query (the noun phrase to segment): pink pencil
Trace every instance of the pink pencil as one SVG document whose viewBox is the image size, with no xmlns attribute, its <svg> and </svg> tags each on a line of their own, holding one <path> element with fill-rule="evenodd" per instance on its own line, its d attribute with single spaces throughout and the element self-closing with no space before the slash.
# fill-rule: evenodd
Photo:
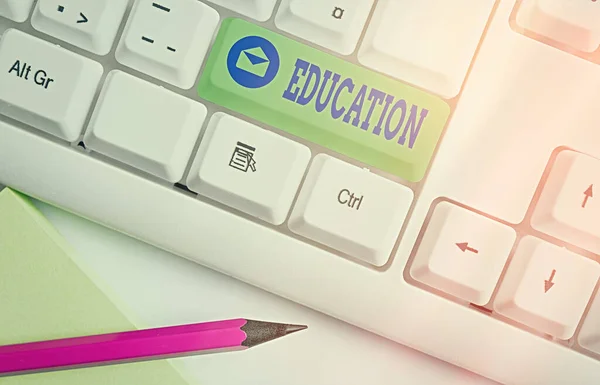
<svg viewBox="0 0 600 385">
<path fill-rule="evenodd" d="M 235 350 L 242 350 L 308 328 L 303 325 L 280 324 L 242 319 L 229 320 L 124 332 L 28 343 L 14 345 L 0 346 L 0 376 L 24 374 L 34 372 L 75 368 L 84 366 L 113 364 L 125 362 L 140 361 Z"/>
</svg>

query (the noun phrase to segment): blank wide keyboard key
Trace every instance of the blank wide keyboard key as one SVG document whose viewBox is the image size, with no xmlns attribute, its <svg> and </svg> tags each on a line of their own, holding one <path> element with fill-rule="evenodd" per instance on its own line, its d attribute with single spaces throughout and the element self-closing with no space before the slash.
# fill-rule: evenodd
<svg viewBox="0 0 600 385">
<path fill-rule="evenodd" d="M 494 308 L 498 313 L 556 338 L 566 340 L 573 336 L 600 276 L 600 264 L 594 261 L 531 236 L 527 236 L 521 240 L 496 297 Z"/>
<path fill-rule="evenodd" d="M 201 66 L 219 21 L 219 14 L 212 8 L 196 0 L 164 0 L 160 1 L 146 0 L 137 0 L 132 10 L 116 52 L 116 58 L 120 63 L 156 78 L 184 89 L 189 89 L 194 85 Z"/>
<path fill-rule="evenodd" d="M 311 156 L 310 150 L 305 146 L 224 113 L 217 113 L 211 118 L 186 184 L 191 190 L 246 213 L 276 225 L 282 224 L 287 216 Z"/>
<path fill-rule="evenodd" d="M 596 253 L 600 253 L 600 160 L 585 154 L 570 150 L 566 150 L 559 153 L 552 168 L 532 217 L 532 226 L 538 230 L 558 238 L 572 243 Z"/>
<path fill-rule="evenodd" d="M 173 183 L 177 182 L 181 179 L 207 113 L 206 106 L 120 71 L 115 70 L 109 74 L 90 122 L 84 141 L 88 148 L 108 156 Z"/>
<path fill-rule="evenodd" d="M 213 3 L 219 5 L 259 21 L 267 21 L 271 16 L 275 7 L 277 0 L 207 0 Z"/>
<path fill-rule="evenodd" d="M 7 18 L 18 22 L 22 22 L 26 21 L 28 17 L 32 7 L 34 0 L 0 0 L 0 15 Z"/>
<path fill-rule="evenodd" d="M 12 29 L 5 32 L 0 41 L 0 113 L 7 116 L 69 141 L 77 140 L 83 129 L 83 125 L 96 92 L 103 70 L 100 64 L 17 30 Z"/>
<path fill-rule="evenodd" d="M 519 9 L 516 20 L 517 24 L 526 29 L 568 45 L 580 51 L 589 52 L 595 51 L 600 46 L 600 3 L 595 0 L 524 0 Z"/>
<path fill-rule="evenodd" d="M 596 295 L 588 312 L 578 336 L 578 342 L 583 348 L 600 355 L 600 292 L 595 294 Z"/>
<path fill-rule="evenodd" d="M 442 202 L 437 204 L 421 241 L 411 268 L 411 276 L 421 282 L 462 299 L 478 305 L 485 305 L 489 300 L 497 283 L 516 238 L 516 232 L 510 227 L 448 202 Z"/>
<path fill-rule="evenodd" d="M 387 262 L 413 199 L 413 193 L 411 189 L 360 168 L 324 154 L 320 154 L 315 157 L 289 221 L 289 228 L 293 232 L 376 266 L 382 266 Z"/>
<path fill-rule="evenodd" d="M 373 19 L 369 24 L 363 44 L 359 52 L 359 61 L 365 65 L 448 98 L 456 96 L 459 92 L 495 2 L 491 0 L 383 0 L 378 3 Z"/>
<path fill-rule="evenodd" d="M 350 55 L 355 48 L 371 10 L 374 0 L 284 0 L 280 6 L 275 22 L 280 29 L 342 54 Z"/>
<path fill-rule="evenodd" d="M 32 24 L 35 29 L 89 51 L 101 55 L 107 55 L 111 49 L 128 4 L 129 0 L 39 0 L 32 17 Z"/>
</svg>

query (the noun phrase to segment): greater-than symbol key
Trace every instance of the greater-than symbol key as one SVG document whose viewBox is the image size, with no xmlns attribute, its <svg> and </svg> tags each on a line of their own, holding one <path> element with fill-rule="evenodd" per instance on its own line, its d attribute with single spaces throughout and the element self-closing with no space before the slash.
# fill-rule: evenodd
<svg viewBox="0 0 600 385">
<path fill-rule="evenodd" d="M 112 48 L 123 18 L 130 2 L 129 0 L 61 0 L 53 1 L 39 0 L 31 17 L 31 25 L 37 30 L 53 37 L 71 44 L 100 56 L 108 54 Z M 20 2 L 23 0 L 15 0 Z"/>
<path fill-rule="evenodd" d="M 80 17 L 81 17 L 77 22 L 77 24 L 87 23 L 89 21 L 87 17 L 81 12 L 80 13 Z"/>
</svg>

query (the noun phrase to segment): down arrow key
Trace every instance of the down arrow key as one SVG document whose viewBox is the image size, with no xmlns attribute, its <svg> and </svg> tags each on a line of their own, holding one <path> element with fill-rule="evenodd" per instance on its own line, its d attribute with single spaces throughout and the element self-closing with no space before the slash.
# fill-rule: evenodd
<svg viewBox="0 0 600 385">
<path fill-rule="evenodd" d="M 546 294 L 555 284 L 553 281 L 554 278 L 556 273 L 556 270 L 552 270 L 552 272 L 549 279 L 544 281 L 544 290 Z"/>
</svg>

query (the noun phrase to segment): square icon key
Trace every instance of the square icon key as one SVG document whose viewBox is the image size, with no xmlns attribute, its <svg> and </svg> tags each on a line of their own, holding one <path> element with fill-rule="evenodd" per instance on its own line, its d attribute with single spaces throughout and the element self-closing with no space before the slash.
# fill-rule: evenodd
<svg viewBox="0 0 600 385">
<path fill-rule="evenodd" d="M 255 125 L 219 111 L 212 116 L 189 174 L 187 184 L 190 189 L 202 195 L 275 225 L 281 225 L 286 218 L 311 157 L 308 147 Z"/>
</svg>

